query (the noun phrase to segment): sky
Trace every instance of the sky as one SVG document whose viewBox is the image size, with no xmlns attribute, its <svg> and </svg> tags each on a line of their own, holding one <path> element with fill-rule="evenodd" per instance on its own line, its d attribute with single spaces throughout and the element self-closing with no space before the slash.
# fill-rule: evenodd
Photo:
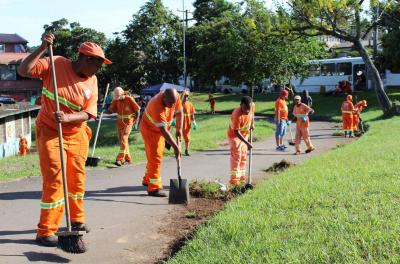
<svg viewBox="0 0 400 264">
<path fill-rule="evenodd" d="M 112 38 L 114 32 L 119 32 L 125 29 L 132 17 L 147 1 L 145 0 L 70 0 L 66 1 L 54 0 L 0 0 L 0 33 L 16 33 L 27 40 L 29 46 L 39 45 L 41 43 L 40 39 L 43 32 L 43 25 L 60 19 L 65 18 L 70 22 L 78 22 L 84 27 L 92 28 L 98 31 L 105 33 L 107 37 Z M 183 1 L 186 9 L 193 10 L 192 0 L 163 0 L 164 5 L 175 14 L 179 15 L 178 9 L 183 10 Z M 264 0 L 270 7 L 273 0 Z"/>
</svg>

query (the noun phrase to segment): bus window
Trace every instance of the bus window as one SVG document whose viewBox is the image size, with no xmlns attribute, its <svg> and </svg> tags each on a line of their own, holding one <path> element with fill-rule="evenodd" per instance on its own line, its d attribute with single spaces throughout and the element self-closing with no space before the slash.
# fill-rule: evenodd
<svg viewBox="0 0 400 264">
<path fill-rule="evenodd" d="M 345 75 L 352 75 L 352 64 L 350 63 L 338 63 L 337 66 L 337 71 L 338 75 L 342 76 Z"/>
<path fill-rule="evenodd" d="M 335 64 L 333 63 L 329 63 L 331 64 L 322 64 L 321 67 L 321 76 L 331 76 L 336 75 L 335 70 Z"/>
<path fill-rule="evenodd" d="M 309 76 L 311 77 L 320 76 L 320 65 L 315 64 L 311 64 L 309 68 Z"/>
</svg>

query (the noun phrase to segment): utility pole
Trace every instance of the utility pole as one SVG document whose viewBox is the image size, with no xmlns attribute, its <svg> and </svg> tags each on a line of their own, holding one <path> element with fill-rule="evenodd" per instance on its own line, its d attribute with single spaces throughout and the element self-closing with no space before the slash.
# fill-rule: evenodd
<svg viewBox="0 0 400 264">
<path fill-rule="evenodd" d="M 187 85 L 187 76 L 186 57 L 186 29 L 188 26 L 188 21 L 194 19 L 188 19 L 188 15 L 189 11 L 186 9 L 185 8 L 185 0 L 182 0 L 182 10 L 178 10 L 178 12 L 182 12 L 182 19 L 183 37 L 183 71 L 184 85 L 185 89 Z"/>
</svg>

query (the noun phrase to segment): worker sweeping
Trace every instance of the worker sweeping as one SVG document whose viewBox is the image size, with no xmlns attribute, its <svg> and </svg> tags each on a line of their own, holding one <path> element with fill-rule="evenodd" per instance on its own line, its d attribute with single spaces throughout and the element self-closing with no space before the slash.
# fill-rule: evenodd
<svg viewBox="0 0 400 264">
<path fill-rule="evenodd" d="M 211 112 L 211 114 L 215 114 L 215 104 L 216 102 L 214 97 L 210 92 L 209 95 L 209 101 Z"/>
<path fill-rule="evenodd" d="M 192 126 L 195 131 L 197 129 L 197 125 L 195 119 L 195 109 L 192 103 L 188 100 L 189 98 L 189 91 L 185 91 L 183 94 L 182 106 L 183 108 L 183 117 L 184 115 L 183 122 L 183 126 L 182 130 L 183 134 L 183 138 L 185 142 L 185 154 L 186 156 L 190 156 L 189 150 L 190 144 L 190 132 L 192 128 Z"/>
<path fill-rule="evenodd" d="M 27 153 L 28 145 L 27 139 L 22 135 L 20 135 L 19 146 L 19 150 L 20 156 L 25 157 Z"/>
<path fill-rule="evenodd" d="M 281 151 L 285 150 L 286 146 L 283 143 L 283 138 L 286 133 L 287 127 L 288 113 L 288 109 L 286 101 L 288 98 L 289 92 L 286 90 L 281 90 L 280 94 L 275 103 L 275 115 L 276 129 L 275 133 L 276 143 L 276 150 Z"/>
<path fill-rule="evenodd" d="M 353 120 L 354 106 L 352 102 L 352 95 L 347 95 L 346 99 L 347 100 L 343 102 L 341 107 L 342 113 L 342 121 L 343 129 L 345 137 L 353 137 L 352 132 L 353 134 Z"/>
<path fill-rule="evenodd" d="M 300 144 L 302 138 L 305 143 L 307 147 L 305 153 L 309 153 L 315 149 L 311 142 L 310 138 L 309 127 L 310 122 L 309 119 L 309 114 L 315 111 L 307 105 L 301 102 L 301 96 L 297 95 L 294 98 L 293 116 L 297 119 L 296 124 L 295 148 L 295 155 L 299 155 L 301 153 Z"/>
<path fill-rule="evenodd" d="M 147 187 L 148 196 L 165 197 L 168 195 L 162 191 L 162 182 L 160 173 L 163 154 L 165 147 L 165 141 L 173 148 L 176 160 L 181 158 L 181 153 L 178 139 L 180 139 L 182 135 L 183 116 L 182 113 L 182 104 L 176 89 L 169 88 L 159 93 L 150 100 L 146 108 L 140 124 L 140 130 L 144 142 L 147 161 L 145 174 L 143 178 L 143 185 Z M 173 119 L 175 112 L 176 114 L 176 140 L 174 140 L 168 129 Z"/>
<path fill-rule="evenodd" d="M 252 110 L 256 108 L 253 105 L 251 97 L 247 96 L 243 96 L 241 100 L 240 107 L 236 108 L 232 113 L 231 117 L 231 121 L 227 131 L 227 136 L 229 141 L 230 147 L 230 167 L 231 171 L 230 176 L 230 185 L 237 185 L 241 183 L 246 181 L 246 173 L 247 151 L 252 148 L 252 144 L 249 141 L 249 131 L 254 128 L 253 119 L 254 112 Z"/>
<path fill-rule="evenodd" d="M 129 144 L 128 140 L 133 126 L 137 129 L 139 119 L 140 107 L 131 96 L 127 95 L 121 87 L 115 87 L 113 94 L 113 100 L 108 110 L 113 113 L 117 113 L 117 129 L 118 139 L 120 146 L 120 150 L 116 158 L 115 164 L 118 166 L 122 166 L 124 164 L 130 164 L 132 160 L 129 149 Z"/>
<path fill-rule="evenodd" d="M 353 131 L 355 132 L 359 131 L 359 125 L 361 120 L 360 113 L 365 109 L 363 108 L 367 107 L 367 102 L 366 100 L 362 100 L 354 105 L 353 120 Z"/>
<path fill-rule="evenodd" d="M 113 63 L 106 58 L 100 46 L 91 42 L 85 42 L 80 45 L 78 58 L 74 61 L 60 56 L 55 56 L 54 61 L 60 107 L 60 111 L 55 112 L 54 95 L 54 89 L 49 58 L 41 58 L 45 52 L 54 40 L 54 35 L 49 33 L 42 36 L 42 44 L 22 62 L 17 71 L 21 76 L 33 78 L 41 78 L 43 82 L 42 95 L 42 106 L 36 120 L 36 139 L 39 156 L 41 173 L 43 180 L 42 196 L 40 205 L 41 209 L 36 239 L 39 244 L 50 247 L 56 247 L 58 238 L 54 235 L 61 223 L 64 208 L 64 204 L 60 154 L 57 123 L 61 122 L 62 126 L 65 157 L 66 173 L 68 184 L 68 192 L 70 211 L 70 218 L 73 231 L 90 231 L 86 223 L 84 207 L 85 179 L 85 165 L 91 132 L 86 123 L 88 119 L 95 118 L 97 114 L 97 107 L 98 91 L 96 73 L 103 65 Z M 84 241 L 80 240 L 78 251 L 84 252 L 86 247 Z"/>
</svg>

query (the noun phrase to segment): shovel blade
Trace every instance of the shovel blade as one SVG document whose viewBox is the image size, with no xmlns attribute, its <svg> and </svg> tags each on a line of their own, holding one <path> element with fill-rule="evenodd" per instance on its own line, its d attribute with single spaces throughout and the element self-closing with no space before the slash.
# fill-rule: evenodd
<svg viewBox="0 0 400 264">
<path fill-rule="evenodd" d="M 189 192 L 189 188 L 187 179 L 181 179 L 180 185 L 178 179 L 171 179 L 170 181 L 169 200 L 169 204 L 189 204 L 189 198 L 190 200 Z"/>
<path fill-rule="evenodd" d="M 98 163 L 100 159 L 99 157 L 88 157 L 85 163 L 86 166 L 95 167 L 97 167 Z"/>
</svg>

